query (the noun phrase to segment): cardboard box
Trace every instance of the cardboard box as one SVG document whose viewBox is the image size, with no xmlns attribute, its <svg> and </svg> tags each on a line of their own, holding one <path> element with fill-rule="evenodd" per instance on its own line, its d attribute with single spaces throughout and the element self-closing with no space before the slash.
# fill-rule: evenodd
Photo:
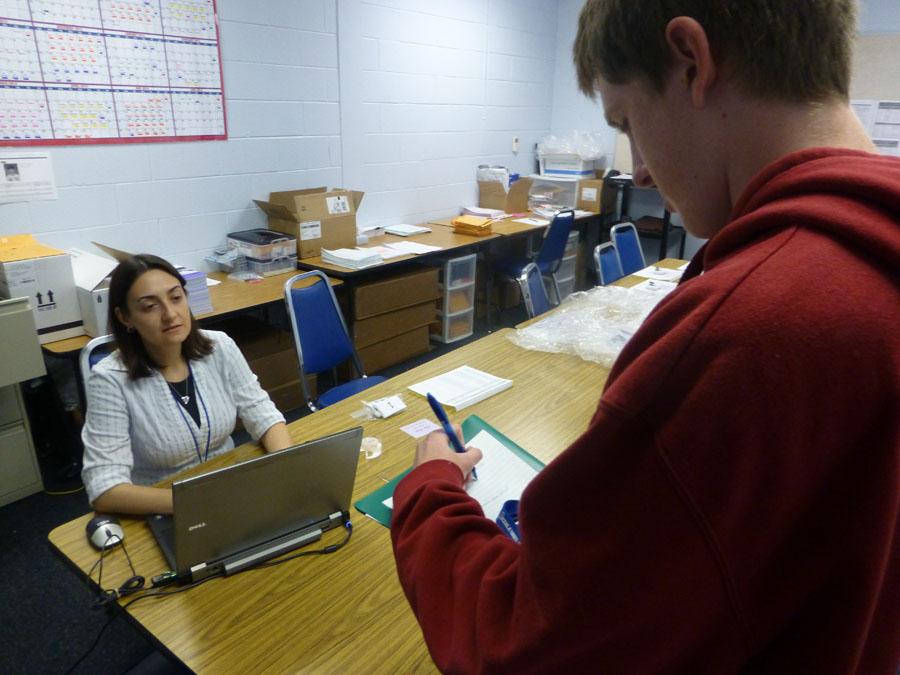
<svg viewBox="0 0 900 675">
<path fill-rule="evenodd" d="M 297 239 L 297 254 L 299 258 L 319 257 L 321 249 L 352 248 L 356 246 L 356 214 L 365 193 L 337 188 L 329 191 L 324 187 L 270 193 L 269 201 L 253 200 L 267 214 L 269 229 L 292 235 Z"/>
<path fill-rule="evenodd" d="M 427 326 L 436 321 L 436 309 L 434 300 L 355 321 L 353 327 L 354 345 L 358 350 L 422 326 Z"/>
<path fill-rule="evenodd" d="M 506 213 L 519 213 L 528 211 L 528 196 L 533 180 L 529 178 L 520 178 L 511 185 L 507 193 L 502 183 L 495 181 L 478 181 L 479 195 L 478 207 L 502 210 Z"/>
<path fill-rule="evenodd" d="M 34 315 L 36 327 L 40 344 L 85 334 L 77 297 L 70 256 L 65 252 L 40 244 L 30 235 L 0 236 L 0 297 L 8 299 L 27 296 Z"/>
<path fill-rule="evenodd" d="M 596 213 L 600 213 L 602 204 L 604 183 L 602 179 L 593 178 L 579 180 L 577 190 L 577 195 L 576 208 Z"/>
<path fill-rule="evenodd" d="M 71 258 L 77 297 L 85 332 L 88 336 L 95 337 L 109 334 L 108 319 L 108 299 L 110 276 L 117 265 L 117 261 L 88 253 L 77 249 L 68 250 Z"/>
<path fill-rule="evenodd" d="M 426 325 L 358 350 L 366 374 L 370 374 L 391 366 L 428 351 L 429 347 L 429 326 Z"/>
<path fill-rule="evenodd" d="M 438 280 L 438 269 L 431 267 L 354 287 L 354 319 L 358 320 L 438 299 L 440 295 Z"/>
</svg>

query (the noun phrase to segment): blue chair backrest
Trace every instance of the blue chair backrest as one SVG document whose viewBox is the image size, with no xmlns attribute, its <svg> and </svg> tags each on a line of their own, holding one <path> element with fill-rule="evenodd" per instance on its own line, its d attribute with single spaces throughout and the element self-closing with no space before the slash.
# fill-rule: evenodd
<svg viewBox="0 0 900 675">
<path fill-rule="evenodd" d="M 535 263 L 529 263 L 524 269 L 523 273 L 519 279 L 519 282 L 526 308 L 530 317 L 541 315 L 550 309 L 550 305 L 540 270 Z"/>
<path fill-rule="evenodd" d="M 574 221 L 574 211 L 568 210 L 557 213 L 550 225 L 539 252 L 535 259 L 539 267 L 547 273 L 554 273 L 558 268 L 564 253 L 570 231 Z"/>
<path fill-rule="evenodd" d="M 82 378 L 82 382 L 86 384 L 91 371 L 96 365 L 114 351 L 117 347 L 114 336 L 110 335 L 101 336 L 91 339 L 82 349 L 79 356 L 79 368 Z"/>
<path fill-rule="evenodd" d="M 645 267 L 646 265 L 641 247 L 640 240 L 636 229 L 632 223 L 621 223 L 610 227 L 610 239 L 613 243 L 617 251 L 623 275 L 628 275 Z"/>
<path fill-rule="evenodd" d="M 306 374 L 315 374 L 329 370 L 349 359 L 354 359 L 354 366 L 360 367 L 338 304 L 326 276 L 320 272 L 310 272 L 292 277 L 285 284 L 286 295 L 290 298 L 289 306 L 301 367 Z M 298 280 L 317 276 L 316 282 L 306 287 L 293 288 L 293 284 Z"/>
<path fill-rule="evenodd" d="M 597 271 L 600 285 L 607 285 L 621 278 L 623 275 L 616 249 L 611 241 L 606 243 L 597 245 L 594 252 L 595 264 Z"/>
</svg>

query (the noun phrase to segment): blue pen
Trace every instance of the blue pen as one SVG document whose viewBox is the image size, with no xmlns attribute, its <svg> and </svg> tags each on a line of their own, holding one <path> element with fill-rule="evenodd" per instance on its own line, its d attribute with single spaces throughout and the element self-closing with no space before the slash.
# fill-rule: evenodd
<svg viewBox="0 0 900 675">
<path fill-rule="evenodd" d="M 465 447 L 454 431 L 446 414 L 440 403 L 431 393 L 427 393 L 426 397 L 431 407 L 449 440 L 451 446 L 456 453 L 466 453 Z M 472 473 L 472 478 L 478 481 L 477 471 L 473 466 Z"/>
</svg>

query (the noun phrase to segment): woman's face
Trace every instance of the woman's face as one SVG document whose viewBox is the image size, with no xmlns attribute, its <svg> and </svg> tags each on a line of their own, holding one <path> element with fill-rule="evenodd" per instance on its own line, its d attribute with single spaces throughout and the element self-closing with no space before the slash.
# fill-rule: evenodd
<svg viewBox="0 0 900 675">
<path fill-rule="evenodd" d="M 147 347 L 165 348 L 175 344 L 179 345 L 188 337 L 191 326 L 191 315 L 186 293 L 178 279 L 164 271 L 156 269 L 151 269 L 139 276 L 128 291 L 127 298 L 127 314 L 116 308 L 117 318 L 128 328 L 136 330 Z"/>
</svg>

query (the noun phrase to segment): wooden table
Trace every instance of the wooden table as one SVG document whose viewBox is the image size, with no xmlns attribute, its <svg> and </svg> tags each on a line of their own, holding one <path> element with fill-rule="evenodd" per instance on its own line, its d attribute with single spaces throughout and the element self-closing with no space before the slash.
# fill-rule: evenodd
<svg viewBox="0 0 900 675">
<path fill-rule="evenodd" d="M 386 673 L 435 672 L 420 631 L 398 582 L 387 529 L 352 509 L 354 533 L 348 546 L 332 555 L 300 558 L 272 568 L 250 571 L 228 578 L 215 579 L 182 594 L 142 600 L 127 610 L 129 615 L 190 668 L 201 673 L 288 672 L 321 673 Z M 583 433 L 595 408 L 608 371 L 571 355 L 536 352 L 518 348 L 507 339 L 512 330 L 504 329 L 446 354 L 364 392 L 366 399 L 401 393 L 409 408 L 390 419 L 364 422 L 364 435 L 378 437 L 384 445 L 384 455 L 373 460 L 360 459 L 353 501 L 365 496 L 411 464 L 415 442 L 398 428 L 432 415 L 425 400 L 407 390 L 406 386 L 466 364 L 514 381 L 513 387 L 459 413 L 451 413 L 451 421 L 461 421 L 474 412 L 546 463 Z M 293 439 L 298 442 L 357 425 L 349 414 L 361 407 L 357 396 L 298 420 L 289 427 Z M 123 518 L 126 542 L 137 571 L 148 578 L 166 569 L 164 559 L 143 520 Z M 84 575 L 98 557 L 85 538 L 87 515 L 54 529 L 48 537 L 56 549 Z M 115 550 L 104 562 L 104 585 L 117 586 L 130 575 L 122 553 Z M 260 450 L 247 444 L 203 466 L 204 470 L 258 455 Z M 343 532 L 328 532 L 321 545 L 339 542 Z"/>
<path fill-rule="evenodd" d="M 208 274 L 210 278 L 222 282 L 209 288 L 213 312 L 195 316 L 199 321 L 244 311 L 278 301 L 283 301 L 284 295 L 283 285 L 296 270 L 266 277 L 259 281 L 247 282 L 230 280 L 225 273 L 215 272 Z M 47 343 L 41 346 L 50 353 L 64 355 L 79 351 L 92 338 L 88 336 L 79 336 Z M 331 279 L 332 285 L 341 285 L 341 280 Z"/>
<path fill-rule="evenodd" d="M 431 232 L 405 237 L 388 234 L 370 238 L 367 244 L 361 246 L 368 247 L 408 241 L 433 246 L 439 246 L 441 250 L 426 254 L 400 256 L 388 259 L 379 264 L 361 269 L 353 269 L 325 262 L 320 256 L 298 259 L 298 269 L 320 270 L 331 276 L 346 279 L 383 274 L 390 271 L 394 267 L 401 267 L 405 264 L 414 263 L 449 254 L 462 256 L 468 248 L 481 246 L 484 242 L 497 238 L 496 234 L 480 237 L 456 233 L 446 228 L 432 228 Z"/>
</svg>

